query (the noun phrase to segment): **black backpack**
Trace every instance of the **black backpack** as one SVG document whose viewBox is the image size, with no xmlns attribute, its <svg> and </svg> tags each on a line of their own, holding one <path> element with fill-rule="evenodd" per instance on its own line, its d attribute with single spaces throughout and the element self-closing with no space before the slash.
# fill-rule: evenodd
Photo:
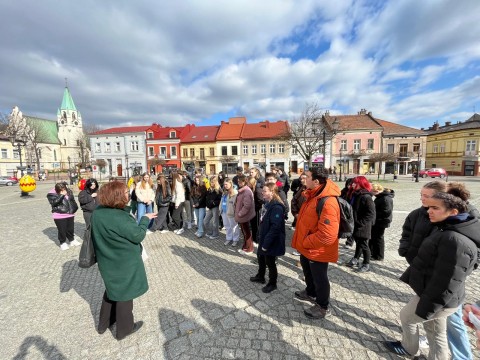
<svg viewBox="0 0 480 360">
<path fill-rule="evenodd" d="M 354 228 L 354 219 L 352 206 L 344 199 L 340 197 L 336 197 L 339 204 L 340 212 L 340 220 L 338 238 L 347 238 L 352 236 Z M 322 212 L 325 201 L 330 197 L 328 196 L 320 198 L 317 204 L 317 212 L 320 217 L 321 212 Z"/>
</svg>

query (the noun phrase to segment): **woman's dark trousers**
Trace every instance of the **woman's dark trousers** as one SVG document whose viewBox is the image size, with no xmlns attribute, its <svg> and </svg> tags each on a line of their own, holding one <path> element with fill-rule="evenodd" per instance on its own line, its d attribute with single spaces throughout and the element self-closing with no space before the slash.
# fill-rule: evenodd
<svg viewBox="0 0 480 360">
<path fill-rule="evenodd" d="M 182 215 L 183 211 L 184 203 L 182 203 L 177 207 L 179 208 L 175 208 L 175 205 L 173 208 L 172 214 L 171 214 L 173 222 L 173 226 L 175 230 L 182 229 L 183 227 L 183 222 Z"/>
<path fill-rule="evenodd" d="M 60 245 L 64 243 L 68 240 L 69 241 L 73 241 L 74 239 L 74 216 L 66 218 L 60 219 L 54 219 L 54 221 L 57 227 L 58 231 L 58 239 L 60 243 Z"/>
<path fill-rule="evenodd" d="M 363 264 L 365 265 L 370 263 L 370 260 L 371 254 L 368 242 L 369 242 L 369 239 L 355 237 L 356 246 L 355 251 L 355 255 L 353 256 L 357 259 L 361 258 L 360 257 L 362 253 L 363 255 Z"/>
<path fill-rule="evenodd" d="M 383 260 L 384 258 L 385 241 L 384 240 L 385 227 L 379 226 L 373 226 L 372 228 L 372 232 L 371 236 L 372 236 L 369 242 L 369 247 L 371 251 L 371 257 L 376 260 Z"/>
<path fill-rule="evenodd" d="M 132 332 L 134 326 L 133 307 L 133 300 L 125 301 L 113 301 L 108 299 L 106 291 L 104 292 L 99 318 L 98 331 L 103 332 L 116 322 L 117 325 L 116 338 L 122 338 L 128 335 Z"/>
<path fill-rule="evenodd" d="M 258 243 L 258 237 L 257 239 L 258 233 L 259 223 L 260 215 L 260 211 L 256 211 L 255 213 L 256 213 L 254 218 L 250 220 L 251 231 L 252 233 L 252 238 L 255 243 Z"/>
<path fill-rule="evenodd" d="M 300 261 L 305 278 L 306 286 L 306 292 L 308 295 L 316 298 L 316 302 L 322 309 L 328 309 L 330 296 L 330 285 L 328 277 L 328 262 L 319 262 L 311 260 L 302 255 L 300 257 Z"/>
<path fill-rule="evenodd" d="M 269 278 L 268 285 L 277 285 L 277 280 L 278 274 L 276 264 L 275 265 L 276 258 L 275 256 L 263 255 L 261 255 L 257 254 L 258 264 L 259 264 L 258 277 L 263 278 L 265 278 L 266 269 L 268 266 L 269 272 Z"/>
<path fill-rule="evenodd" d="M 164 206 L 166 207 L 158 207 L 158 211 L 157 216 L 154 220 L 153 224 L 151 228 L 152 231 L 159 230 L 168 230 L 167 216 L 168 212 L 168 206 Z"/>
</svg>

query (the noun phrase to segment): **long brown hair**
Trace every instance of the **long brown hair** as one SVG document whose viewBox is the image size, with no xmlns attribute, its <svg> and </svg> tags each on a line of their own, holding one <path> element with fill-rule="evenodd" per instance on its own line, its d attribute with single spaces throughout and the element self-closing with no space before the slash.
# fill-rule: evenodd
<svg viewBox="0 0 480 360">
<path fill-rule="evenodd" d="M 159 186 L 157 186 L 156 192 L 158 193 L 160 190 L 161 187 L 163 197 L 165 198 L 167 195 L 167 191 L 166 187 L 167 187 L 165 176 L 164 174 L 159 174 L 157 177 L 157 181 L 159 181 Z"/>
</svg>

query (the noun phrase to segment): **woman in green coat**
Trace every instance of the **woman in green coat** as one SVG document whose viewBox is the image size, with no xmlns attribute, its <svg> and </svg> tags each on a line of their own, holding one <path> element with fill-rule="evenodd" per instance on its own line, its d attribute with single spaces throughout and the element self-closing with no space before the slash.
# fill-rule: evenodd
<svg viewBox="0 0 480 360">
<path fill-rule="evenodd" d="M 147 228 L 151 219 L 155 218 L 157 214 L 149 213 L 144 214 L 139 223 L 130 215 L 130 209 L 127 205 L 129 198 L 129 191 L 126 185 L 118 181 L 113 181 L 101 186 L 97 198 L 100 205 L 93 213 L 91 222 L 93 243 L 100 273 L 104 281 L 106 289 L 104 294 L 99 318 L 98 333 L 102 334 L 116 322 L 117 326 L 116 338 L 120 340 L 135 332 L 143 325 L 142 321 L 134 323 L 133 314 L 133 299 L 139 297 L 149 289 L 145 270 L 141 255 L 142 249 L 141 243 L 145 237 Z"/>
</svg>

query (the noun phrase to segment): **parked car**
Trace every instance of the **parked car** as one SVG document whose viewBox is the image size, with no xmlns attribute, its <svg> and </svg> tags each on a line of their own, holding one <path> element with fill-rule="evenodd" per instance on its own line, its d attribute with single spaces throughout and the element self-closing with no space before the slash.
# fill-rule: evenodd
<svg viewBox="0 0 480 360">
<path fill-rule="evenodd" d="M 0 176 L 0 185 L 12 186 L 13 185 L 18 183 L 18 179 L 14 177 L 4 176 Z"/>
<path fill-rule="evenodd" d="M 447 172 L 445 169 L 441 168 L 432 168 L 428 169 L 420 170 L 419 175 L 419 176 L 424 178 L 429 177 L 435 178 L 436 177 L 443 178 L 447 176 Z"/>
</svg>

